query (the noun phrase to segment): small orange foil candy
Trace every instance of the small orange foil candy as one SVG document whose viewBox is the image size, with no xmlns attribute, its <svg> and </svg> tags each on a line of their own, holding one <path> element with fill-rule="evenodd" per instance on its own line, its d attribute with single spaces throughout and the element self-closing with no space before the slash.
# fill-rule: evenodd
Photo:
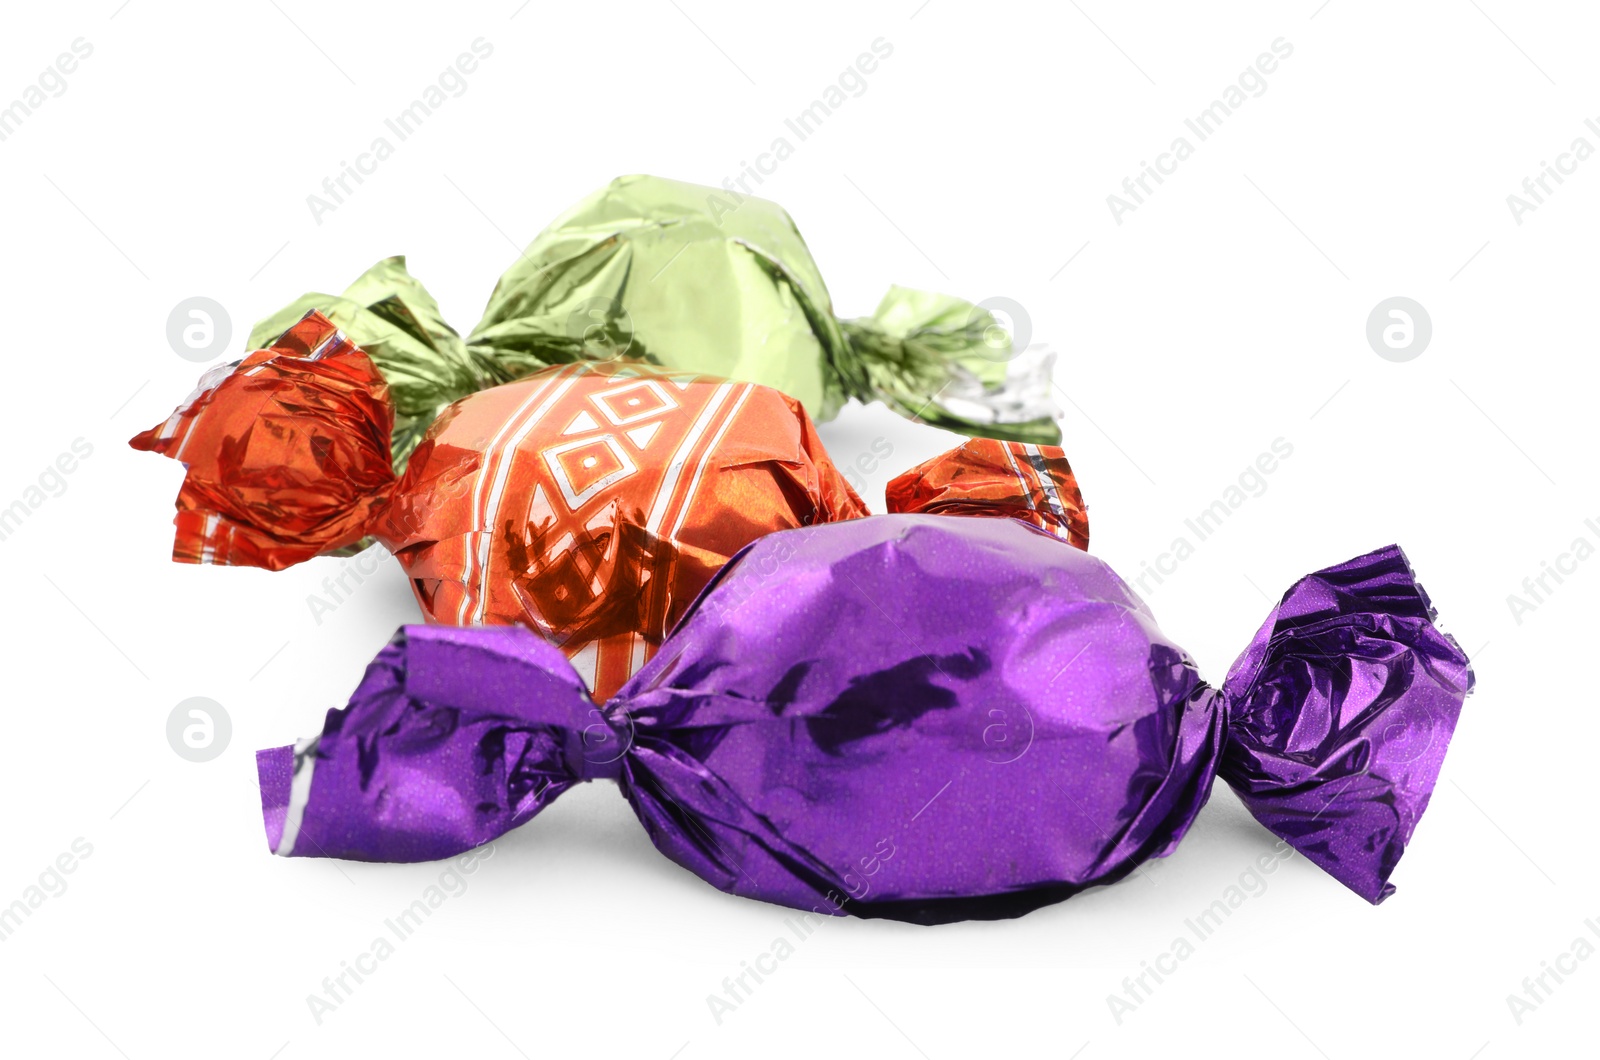
<svg viewBox="0 0 1600 1060">
<path fill-rule="evenodd" d="M 1060 447 L 976 438 L 953 450 L 930 459 L 893 479 L 886 488 L 888 511 L 966 516 L 1019 518 L 1087 551 L 1089 536 L 1087 513 L 1076 479 Z"/>
<path fill-rule="evenodd" d="M 180 562 L 256 566 L 277 570 L 360 541 L 395 480 L 389 451 L 393 416 L 385 384 L 368 357 L 319 313 L 312 312 L 279 338 L 273 347 L 253 352 L 241 362 L 208 371 L 195 391 L 165 422 L 132 438 L 131 447 L 173 457 L 187 465 L 187 474 L 178 497 L 173 559 Z"/>
</svg>

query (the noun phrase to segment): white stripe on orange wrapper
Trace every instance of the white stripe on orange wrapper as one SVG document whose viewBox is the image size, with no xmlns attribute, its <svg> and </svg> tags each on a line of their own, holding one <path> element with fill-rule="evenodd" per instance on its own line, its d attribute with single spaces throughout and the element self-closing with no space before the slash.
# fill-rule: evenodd
<svg viewBox="0 0 1600 1060">
<path fill-rule="evenodd" d="M 752 384 L 744 384 L 742 390 L 701 456 L 687 488 L 682 495 L 682 501 L 678 515 L 668 536 L 669 540 L 676 540 L 683 527 L 708 462 L 737 416 L 740 410 L 752 391 Z"/>
<path fill-rule="evenodd" d="M 753 390 L 752 384 L 744 384 L 743 388 L 703 453 L 687 488 L 683 493 L 680 509 L 668 538 L 676 541 L 686 521 L 708 462 L 737 418 L 740 411 Z M 642 637 L 638 638 L 628 674 L 629 678 L 640 669 L 646 660 L 646 645 Z M 666 613 L 673 603 L 670 598 L 673 582 L 669 572 L 664 572 L 658 591 L 664 598 L 661 603 L 662 613 Z"/>
<path fill-rule="evenodd" d="M 647 516 L 645 530 L 652 536 L 657 536 L 677 504 L 679 513 L 669 538 L 676 537 L 707 460 L 750 388 L 748 384 L 725 382 L 717 386 L 685 434 L 666 467 Z M 642 635 L 637 632 L 607 639 L 601 642 L 596 677 L 597 685 L 617 687 L 641 667 L 648 652 L 648 644 Z M 714 436 L 700 455 L 686 490 L 679 488 L 685 470 L 694 459 L 696 451 L 715 426 Z M 650 590 L 652 594 L 669 592 L 670 578 L 666 571 L 655 571 L 652 576 L 660 579 Z M 718 419 L 734 390 L 742 387 L 744 392 L 718 427 Z"/>
<path fill-rule="evenodd" d="M 1008 462 L 1022 489 L 1022 496 L 1025 498 L 1031 494 L 1034 487 L 1016 460 L 1016 454 L 1013 447 L 1016 443 L 1002 441 L 1000 444 Z"/>
<path fill-rule="evenodd" d="M 478 535 L 476 550 L 469 545 L 464 550 L 462 578 L 463 596 L 457 615 L 456 625 L 467 625 L 469 609 L 481 615 L 483 599 L 474 600 L 472 589 L 474 582 L 474 560 L 481 573 L 486 571 L 489 545 L 492 535 L 492 527 L 487 527 L 483 520 L 487 494 L 492 480 L 490 472 L 501 452 L 502 443 L 537 400 L 558 381 L 571 374 L 569 368 L 553 373 L 535 387 L 533 391 L 497 431 L 486 448 L 474 482 L 472 515 L 469 533 Z M 539 410 L 548 411 L 548 403 Z"/>
<path fill-rule="evenodd" d="M 684 437 L 667 468 L 647 520 L 646 528 L 652 535 L 658 532 L 675 497 L 677 484 L 681 477 L 684 468 L 695 447 L 729 394 L 737 384 L 726 382 L 718 386 L 707 404 Z"/>
<path fill-rule="evenodd" d="M 215 564 L 215 541 L 214 537 L 221 518 L 215 513 L 209 513 L 204 522 L 201 535 L 201 549 L 198 561 L 202 564 Z"/>
<path fill-rule="evenodd" d="M 586 365 L 578 364 L 571 375 L 554 388 L 546 399 L 525 421 L 507 442 L 485 510 L 478 550 L 479 588 L 473 623 L 482 623 L 490 595 L 491 581 L 488 557 L 500 506 L 519 447 L 533 429 L 565 395 L 580 376 L 588 373 Z"/>
<path fill-rule="evenodd" d="M 1023 448 L 1040 480 L 1047 503 L 1061 522 L 1060 537 L 1070 538 L 1070 522 L 1056 482 L 1049 473 L 1045 457 L 1037 444 L 1024 443 Z"/>
</svg>

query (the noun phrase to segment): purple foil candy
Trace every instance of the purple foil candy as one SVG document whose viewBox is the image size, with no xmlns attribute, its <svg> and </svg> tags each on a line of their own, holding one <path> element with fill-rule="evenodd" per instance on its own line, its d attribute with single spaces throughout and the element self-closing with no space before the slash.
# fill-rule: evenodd
<svg viewBox="0 0 1600 1060">
<path fill-rule="evenodd" d="M 927 923 L 1011 917 L 1123 876 L 1175 847 L 1221 775 L 1260 822 L 1362 897 L 1378 903 L 1432 790 L 1472 676 L 1465 654 L 1432 624 L 1432 610 L 1399 547 L 1390 546 L 1303 578 L 1285 594 L 1218 690 L 1202 682 L 1190 657 L 1161 633 L 1146 606 L 1104 562 L 1017 520 L 892 514 L 772 534 L 743 550 L 710 585 L 652 660 L 611 701 L 597 707 L 561 653 L 522 628 L 406 627 L 375 659 L 346 709 L 330 711 L 319 739 L 257 755 L 269 843 L 278 854 L 386 861 L 434 860 L 475 848 L 529 819 L 573 783 L 614 778 L 661 852 L 721 890 L 799 908 Z"/>
</svg>

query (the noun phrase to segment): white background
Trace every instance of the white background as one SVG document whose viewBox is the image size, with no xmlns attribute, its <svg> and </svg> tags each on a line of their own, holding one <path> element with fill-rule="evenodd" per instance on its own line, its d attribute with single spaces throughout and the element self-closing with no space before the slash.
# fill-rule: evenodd
<svg viewBox="0 0 1600 1060">
<path fill-rule="evenodd" d="M 1600 116 L 1594 13 L 1581 6 L 1456 2 L 1151 5 L 918 2 L 784 5 L 685 0 L 633 4 L 203 2 L 15 5 L 0 36 L 0 106 L 82 36 L 94 52 L 0 147 L 5 307 L 0 508 L 17 499 L 80 436 L 94 453 L 5 541 L 7 714 L 0 905 L 17 898 L 80 836 L 94 851 L 0 948 L 0 1050 L 11 1056 L 295 1058 L 317 1056 L 1002 1056 L 1545 1057 L 1593 1055 L 1600 959 L 1589 959 L 1518 1025 L 1506 1000 L 1600 919 L 1593 847 L 1597 561 L 1584 562 L 1518 623 L 1506 597 L 1596 529 L 1594 304 L 1600 161 L 1587 161 L 1518 225 L 1505 200 Z M 1394 540 L 1402 544 L 1479 674 L 1433 801 L 1384 905 L 1373 909 L 1301 858 L 1289 861 L 1120 1026 L 1106 1002 L 1273 843 L 1222 786 L 1176 853 L 1124 882 L 1012 921 L 937 927 L 829 921 L 719 1026 L 705 1000 L 785 931 L 785 910 L 720 894 L 656 854 L 610 784 L 583 787 L 497 846 L 492 860 L 319 1026 L 306 1003 L 438 877 L 440 868 L 272 859 L 261 835 L 251 752 L 315 731 L 413 606 L 393 565 L 318 626 L 306 602 L 337 560 L 277 573 L 172 565 L 169 517 L 182 469 L 124 444 L 167 414 L 203 370 L 168 347 L 164 322 L 180 299 L 205 294 L 229 308 L 237 357 L 250 323 L 307 290 L 337 290 L 381 256 L 403 252 L 459 330 L 469 330 L 499 273 L 554 214 L 618 174 L 640 171 L 718 185 L 784 134 L 796 149 L 760 189 L 795 215 L 845 316 L 868 313 L 889 283 L 1016 300 L 1059 361 L 1066 447 L 1092 510 L 1092 549 L 1132 578 L 1280 436 L 1294 455 L 1149 598 L 1165 627 L 1218 680 L 1280 592 L 1299 575 Z M 316 223 L 305 201 L 481 35 L 494 55 L 339 208 Z M 1116 223 L 1105 201 L 1281 36 L 1294 53 L 1145 203 Z M 822 430 L 840 464 L 886 438 L 894 451 L 864 491 L 879 508 L 885 480 L 957 439 L 858 405 Z M 185 762 L 166 743 L 167 714 L 190 695 L 215 698 L 232 717 L 232 741 L 214 762 Z M 1407 364 L 1380 359 L 1364 338 L 1369 311 L 1402 294 L 1432 314 L 1432 344 Z M 803 144 L 783 128 L 880 36 L 894 54 Z"/>
</svg>

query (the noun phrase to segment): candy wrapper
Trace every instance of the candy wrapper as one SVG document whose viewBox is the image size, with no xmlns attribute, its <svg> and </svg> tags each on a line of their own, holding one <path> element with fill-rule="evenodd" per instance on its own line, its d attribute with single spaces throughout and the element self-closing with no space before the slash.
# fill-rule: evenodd
<svg viewBox="0 0 1600 1060">
<path fill-rule="evenodd" d="M 189 466 L 178 500 L 175 560 L 279 569 L 374 538 L 400 560 L 427 620 L 452 625 L 523 623 L 560 647 L 602 700 L 642 666 L 710 578 L 742 547 L 769 532 L 866 516 L 868 510 L 830 462 L 804 409 L 769 387 L 619 362 L 573 362 L 475 393 L 449 406 L 428 430 L 398 477 L 391 461 L 391 390 L 369 357 L 315 311 L 232 370 L 213 370 L 165 423 L 134 438 L 132 445 L 178 458 Z M 979 438 L 910 472 L 889 486 L 891 510 L 1024 517 L 1086 548 L 1088 523 L 1072 472 L 1059 448 Z"/>
<path fill-rule="evenodd" d="M 389 391 L 370 359 L 320 314 L 312 313 L 284 333 L 272 346 L 206 372 L 195 389 L 164 422 L 130 439 L 133 448 L 169 456 L 185 464 L 186 476 L 178 498 L 173 559 L 180 562 L 267 567 L 275 570 L 360 542 L 387 501 L 395 479 L 390 450 L 393 415 Z"/>
<path fill-rule="evenodd" d="M 990 310 L 957 298 L 891 287 L 872 317 L 839 321 L 818 267 L 789 215 L 775 203 L 723 190 L 645 176 L 621 177 L 571 208 L 541 233 L 497 283 L 478 325 L 464 341 L 445 323 L 435 301 L 407 271 L 403 256 L 382 260 L 339 296 L 310 293 L 253 328 L 251 347 L 267 345 L 311 309 L 321 310 L 370 356 L 395 397 L 397 467 L 444 406 L 461 397 L 553 364 L 622 358 L 674 369 L 763 384 L 795 397 L 817 421 L 832 418 L 846 399 L 881 400 L 903 415 L 967 434 L 1055 445 L 1060 437 L 1049 395 L 1052 355 L 1017 348 Z"/>
<path fill-rule="evenodd" d="M 1285 593 L 1219 688 L 1202 683 L 1190 658 L 1159 631 L 1147 607 L 1105 563 L 1020 520 L 887 515 L 766 535 L 728 563 L 652 659 L 608 704 L 597 706 L 561 652 L 521 629 L 407 627 L 376 658 L 346 709 L 329 711 L 321 737 L 257 754 L 267 841 L 278 854 L 405 862 L 455 856 L 526 822 L 574 783 L 614 779 L 660 852 L 723 891 L 802 909 L 926 923 L 1012 917 L 1120 877 L 1175 848 L 1221 775 L 1263 825 L 1369 902 L 1380 902 L 1432 790 L 1473 674 L 1455 642 L 1434 627 L 1430 603 L 1394 545 L 1304 577 Z"/>
</svg>

